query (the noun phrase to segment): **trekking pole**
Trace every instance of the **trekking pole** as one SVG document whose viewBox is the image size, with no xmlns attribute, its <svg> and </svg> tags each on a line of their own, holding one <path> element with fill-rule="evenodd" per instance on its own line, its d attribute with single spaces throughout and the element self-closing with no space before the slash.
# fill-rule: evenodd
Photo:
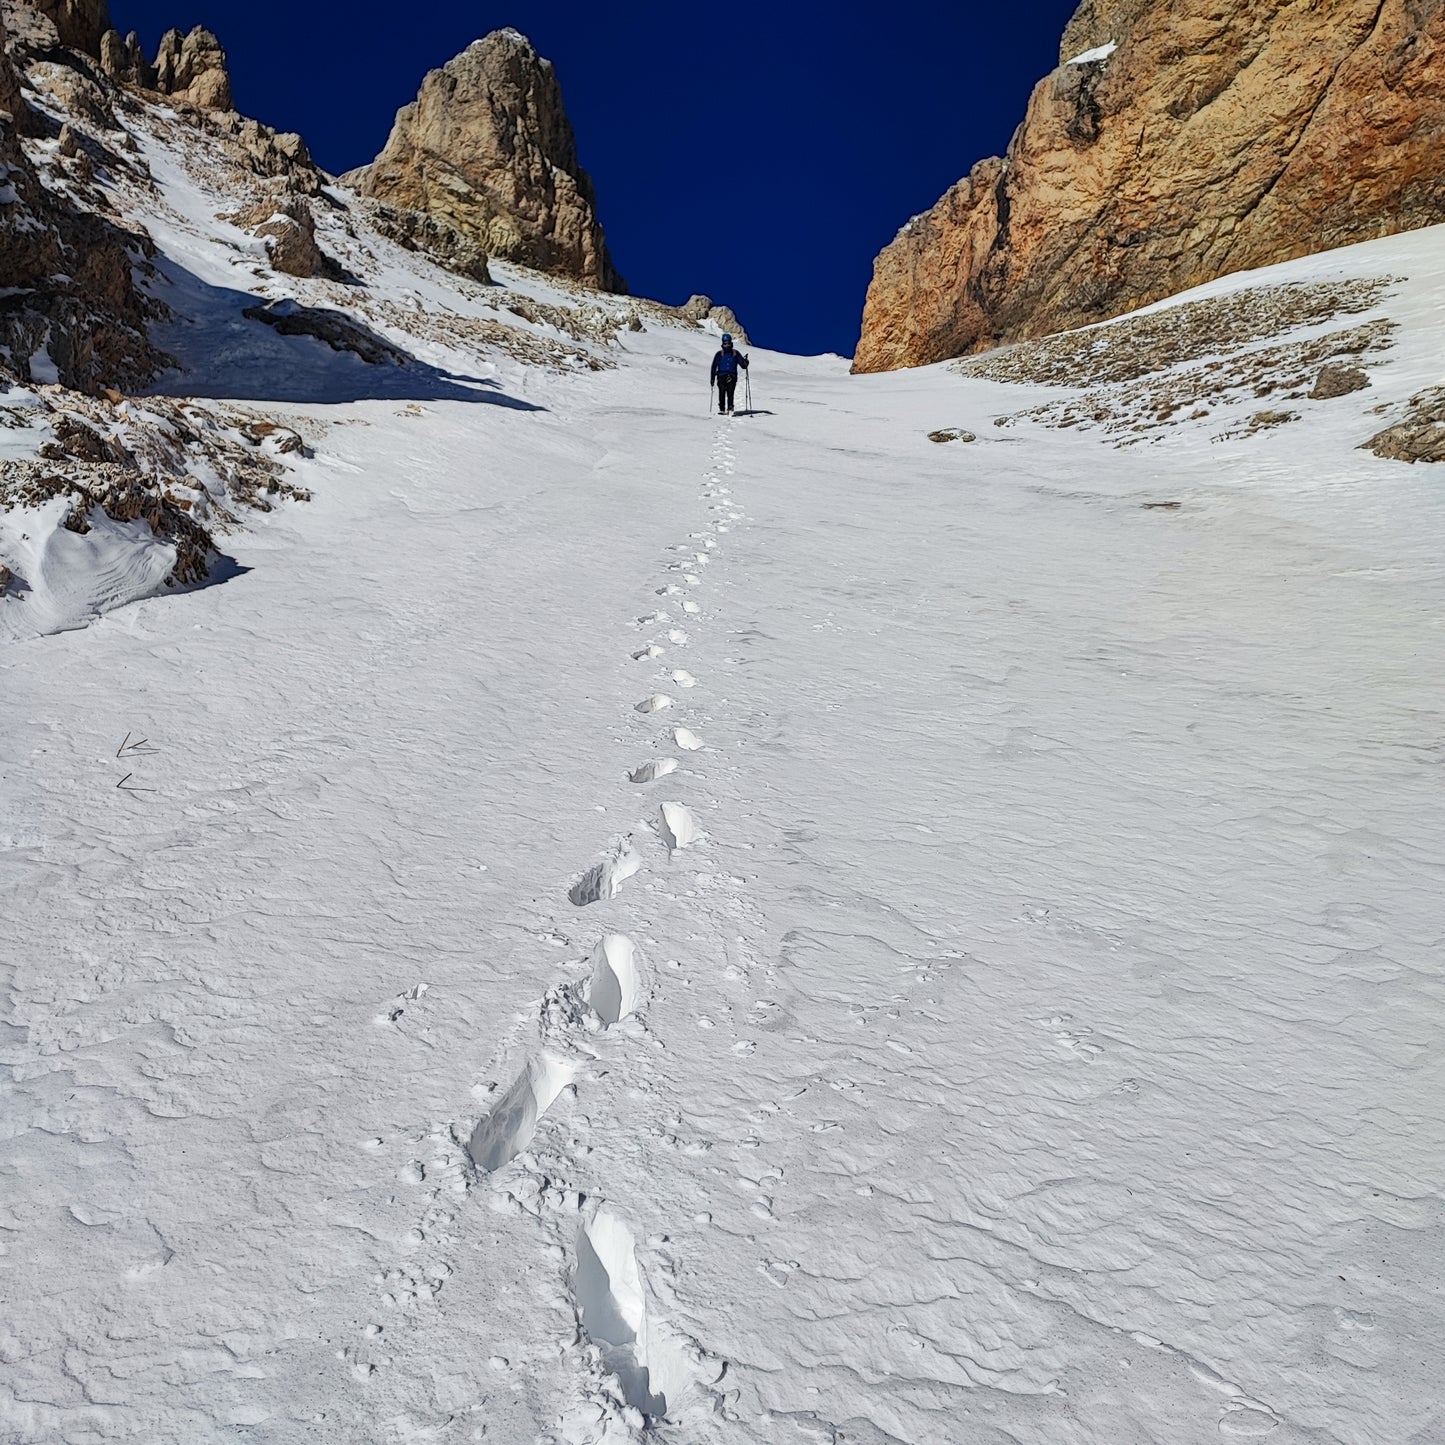
<svg viewBox="0 0 1445 1445">
<path fill-rule="evenodd" d="M 745 385 L 745 408 L 750 414 L 752 410 L 750 368 L 744 371 Z"/>
</svg>

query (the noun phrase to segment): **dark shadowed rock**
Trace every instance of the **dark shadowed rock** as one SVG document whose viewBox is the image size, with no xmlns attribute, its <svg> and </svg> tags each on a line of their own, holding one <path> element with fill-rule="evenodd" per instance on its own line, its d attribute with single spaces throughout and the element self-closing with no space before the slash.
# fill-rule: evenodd
<svg viewBox="0 0 1445 1445">
<path fill-rule="evenodd" d="M 272 327 L 282 336 L 306 336 L 322 341 L 334 351 L 354 353 L 369 364 L 405 364 L 408 358 L 399 349 L 341 313 L 322 308 L 306 307 L 288 298 L 267 304 L 249 307 L 242 312 L 244 316 Z"/>
</svg>

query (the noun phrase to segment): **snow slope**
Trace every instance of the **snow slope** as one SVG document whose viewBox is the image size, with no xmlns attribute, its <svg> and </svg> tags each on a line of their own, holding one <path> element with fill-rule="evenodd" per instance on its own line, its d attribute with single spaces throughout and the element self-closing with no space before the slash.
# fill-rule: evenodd
<svg viewBox="0 0 1445 1445">
<path fill-rule="evenodd" d="M 1214 420 L 1123 453 L 1069 432 L 990 424 L 1022 391 L 936 370 L 849 379 L 844 361 L 754 353 L 755 416 L 708 418 L 708 336 L 656 326 L 625 337 L 617 370 L 561 372 L 435 347 L 368 395 L 278 394 L 315 442 L 296 475 L 315 495 L 228 539 L 237 564 L 226 584 L 123 605 L 86 628 L 0 647 L 5 1144 L 0 1205 L 0 1440 L 52 1442 L 671 1441 L 1172 1445 L 1264 1436 L 1277 1445 L 1420 1445 L 1442 1438 L 1442 862 L 1441 479 L 1353 450 L 1378 424 L 1368 409 L 1438 381 L 1445 268 L 1438 231 L 1277 268 L 1280 276 L 1401 275 L 1386 308 L 1403 330 L 1366 393 L 1313 405 L 1295 426 L 1217 444 Z M 237 328 L 203 389 L 252 399 L 329 361 L 311 342 Z M 206 207 L 174 176 L 177 225 L 153 227 L 179 284 L 220 262 Z M 372 288 L 438 301 L 445 281 L 398 260 Z M 537 278 L 505 273 L 516 290 L 566 303 Z M 943 425 L 977 431 L 976 444 L 927 441 Z"/>
</svg>

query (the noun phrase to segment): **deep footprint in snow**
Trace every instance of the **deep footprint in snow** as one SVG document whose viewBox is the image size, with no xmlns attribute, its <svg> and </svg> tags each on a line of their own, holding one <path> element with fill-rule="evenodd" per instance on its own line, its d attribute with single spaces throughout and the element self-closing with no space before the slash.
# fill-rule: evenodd
<svg viewBox="0 0 1445 1445">
<path fill-rule="evenodd" d="M 692 813 L 684 805 L 668 802 L 660 806 L 660 832 L 670 854 L 683 850 L 697 841 L 700 836 L 700 830 Z"/>
<path fill-rule="evenodd" d="M 664 649 L 655 644 L 650 644 L 645 647 L 632 653 L 633 660 L 641 661 L 653 659 L 663 655 Z"/>
<path fill-rule="evenodd" d="M 599 1348 L 605 1368 L 617 1377 L 625 1401 L 652 1423 L 664 1419 L 670 1408 L 675 1409 L 697 1374 L 690 1363 L 688 1345 L 652 1315 L 645 1286 L 637 1263 L 633 1234 L 624 1221 L 609 1208 L 601 1207 L 583 1227 L 578 1236 L 574 1290 L 580 1322 L 588 1338 Z"/>
<path fill-rule="evenodd" d="M 633 1014 L 642 1002 L 642 982 L 632 942 L 625 935 L 613 934 L 601 939 L 593 953 L 593 972 L 585 992 L 585 1000 L 606 1026 L 611 1026 Z"/>
<path fill-rule="evenodd" d="M 671 674 L 671 680 L 679 686 L 685 688 L 690 688 L 696 685 L 696 678 L 689 672 L 684 669 L 676 669 Z"/>
<path fill-rule="evenodd" d="M 574 1067 L 543 1054 L 531 1060 L 493 1108 L 474 1128 L 468 1144 L 468 1152 L 477 1169 L 490 1174 L 505 1166 L 530 1143 L 540 1118 L 574 1077 Z"/>
<path fill-rule="evenodd" d="M 677 760 L 672 758 L 664 758 L 645 763 L 629 773 L 629 781 L 635 784 L 644 784 L 652 782 L 675 771 L 679 765 Z"/>
<path fill-rule="evenodd" d="M 664 694 L 655 694 L 634 704 L 634 710 L 644 714 L 664 710 L 673 706 L 672 698 Z"/>
<path fill-rule="evenodd" d="M 589 869 L 569 890 L 569 900 L 579 907 L 616 897 L 623 881 L 637 873 L 642 865 L 642 859 L 633 849 L 629 841 L 623 841 L 599 862 Z"/>
<path fill-rule="evenodd" d="M 673 730 L 673 737 L 675 745 L 686 751 L 694 751 L 701 750 L 704 745 L 702 739 L 695 733 L 686 727 L 679 727 Z"/>
</svg>

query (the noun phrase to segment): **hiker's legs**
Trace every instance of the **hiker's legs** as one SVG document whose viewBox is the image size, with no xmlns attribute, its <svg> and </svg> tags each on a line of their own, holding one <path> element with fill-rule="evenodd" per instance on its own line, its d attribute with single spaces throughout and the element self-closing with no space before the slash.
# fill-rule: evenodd
<svg viewBox="0 0 1445 1445">
<path fill-rule="evenodd" d="M 733 410 L 736 385 L 736 374 L 719 374 L 719 408 L 720 412 Z"/>
</svg>

